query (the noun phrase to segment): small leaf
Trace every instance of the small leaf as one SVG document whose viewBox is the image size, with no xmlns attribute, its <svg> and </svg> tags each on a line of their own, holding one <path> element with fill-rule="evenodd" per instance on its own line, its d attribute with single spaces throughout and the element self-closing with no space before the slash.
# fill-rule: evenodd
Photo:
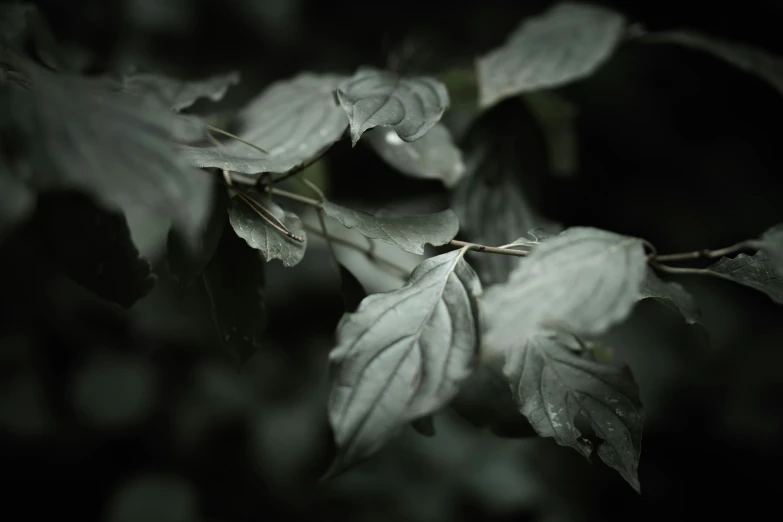
<svg viewBox="0 0 783 522">
<path fill-rule="evenodd" d="M 74 193 L 46 193 L 39 196 L 36 218 L 51 258 L 62 268 L 63 272 L 77 283 L 104 299 L 115 302 L 127 309 L 151 291 L 156 280 L 149 262 L 141 257 L 131 238 L 129 227 L 123 214 L 101 208 L 84 194 Z"/>
<path fill-rule="evenodd" d="M 187 286 L 200 275 L 211 259 L 217 247 L 227 221 L 228 193 L 224 188 L 218 187 L 214 192 L 214 199 L 210 217 L 203 225 L 201 232 L 194 245 L 190 245 L 177 230 L 171 229 L 168 234 L 167 244 L 169 273 L 178 281 L 181 286 Z"/>
<path fill-rule="evenodd" d="M 750 287 L 765 293 L 777 303 L 783 304 L 783 277 L 775 271 L 772 263 L 763 251 L 759 251 L 755 255 L 751 256 L 740 254 L 733 258 L 724 257 L 706 269 L 704 269 L 720 277 Z"/>
<path fill-rule="evenodd" d="M 628 368 L 605 365 L 581 356 L 570 348 L 565 335 L 540 332 L 523 341 L 523 345 L 509 352 L 504 370 L 520 409 L 541 437 L 553 437 L 558 444 L 572 447 L 586 457 L 590 457 L 593 447 L 576 426 L 578 415 L 585 415 L 595 434 L 604 441 L 598 448 L 598 455 L 606 464 L 615 469 L 639 492 L 640 487 L 637 472 L 641 447 L 642 425 L 644 416 L 637 387 Z"/>
<path fill-rule="evenodd" d="M 241 366 L 260 348 L 267 323 L 267 310 L 265 288 L 265 266 L 257 250 L 252 249 L 227 228 L 223 233 L 215 255 L 207 265 L 203 275 L 204 282 L 211 302 L 213 318 L 222 344 L 227 351 L 237 357 Z"/>
<path fill-rule="evenodd" d="M 783 275 L 783 224 L 778 224 L 765 231 L 761 238 L 751 242 L 755 248 L 760 249 L 768 259 L 774 271 L 779 275 Z"/>
<path fill-rule="evenodd" d="M 355 313 L 344 315 L 337 329 L 337 345 L 330 355 L 332 369 L 329 402 L 329 416 L 339 450 L 332 474 L 361 460 L 375 452 L 406 425 L 443 407 L 457 394 L 460 385 L 472 372 L 479 343 L 479 321 L 476 298 L 481 293 L 481 285 L 475 273 L 463 259 L 464 249 L 429 258 L 417 267 L 406 284 L 400 290 L 368 296 Z"/>
<path fill-rule="evenodd" d="M 218 102 L 224 97 L 230 86 L 238 84 L 240 79 L 240 74 L 236 70 L 228 73 L 217 75 L 201 80 L 182 80 L 158 74 L 140 74 L 125 76 L 122 80 L 122 91 L 129 93 L 139 95 L 153 94 L 159 97 L 162 102 L 170 106 L 173 111 L 179 112 L 190 107 L 201 98 L 207 98 L 214 102 Z"/>
<path fill-rule="evenodd" d="M 11 125 L 26 147 L 23 152 L 32 174 L 25 182 L 34 189 L 73 189 L 86 192 L 109 209 L 134 210 L 140 206 L 164 218 L 172 219 L 190 240 L 197 234 L 210 211 L 212 181 L 207 173 L 188 166 L 177 155 L 169 139 L 172 120 L 175 116 L 150 99 L 125 95 L 111 91 L 106 82 L 65 74 L 54 74 L 26 61 L 17 61 L 14 65 L 23 69 L 32 82 L 29 90 L 8 86 L 3 89 L 0 112 L 10 115 Z"/>
<path fill-rule="evenodd" d="M 748 73 L 756 75 L 774 87 L 779 93 L 783 94 L 783 59 L 757 47 L 738 42 L 734 42 L 701 34 L 693 31 L 678 30 L 647 34 L 641 37 L 641 41 L 651 43 L 676 44 L 708 53 Z"/>
<path fill-rule="evenodd" d="M 463 144 L 466 163 L 465 176 L 452 192 L 451 206 L 458 215 L 462 230 L 469 240 L 485 245 L 498 246 L 506 244 L 521 233 L 540 227 L 555 229 L 554 225 L 543 218 L 534 204 L 540 191 L 539 186 L 546 177 L 546 157 L 543 151 L 544 145 L 525 111 L 521 100 L 510 100 L 484 113 L 471 128 Z M 519 259 L 511 256 L 490 255 L 477 258 L 474 265 L 483 282 L 488 284 L 505 282 L 513 269 L 518 265 Z"/>
<path fill-rule="evenodd" d="M 284 210 L 267 197 L 255 192 L 247 192 L 248 196 L 261 205 L 266 211 L 250 205 L 247 201 L 237 196 L 232 198 L 228 206 L 229 221 L 237 235 L 242 238 L 253 248 L 260 250 L 263 257 L 267 262 L 276 259 L 280 259 L 285 267 L 292 267 L 299 263 L 303 257 L 306 249 L 306 236 L 302 222 L 296 214 Z M 279 228 L 281 223 L 294 235 L 303 240 L 299 241 L 287 236 L 271 225 L 269 220 Z"/>
<path fill-rule="evenodd" d="M 237 124 L 239 130 L 235 133 L 243 140 L 263 149 L 265 153 L 243 142 L 234 140 L 217 147 L 182 147 L 181 152 L 196 167 L 214 167 L 246 175 L 246 181 L 254 182 L 260 173 L 285 173 L 313 159 L 341 138 L 348 124 L 344 111 L 335 102 L 333 93 L 344 77 L 335 75 L 318 75 L 310 73 L 303 73 L 292 79 L 275 83 L 265 90 L 240 111 Z"/>
<path fill-rule="evenodd" d="M 642 240 L 588 227 L 572 227 L 534 248 L 529 256 L 523 259 L 506 284 L 494 286 L 487 291 L 485 301 L 489 324 L 485 342 L 503 349 L 513 347 L 523 338 L 542 327 L 561 327 L 579 334 L 599 334 L 605 332 L 609 327 L 626 318 L 639 298 L 641 286 L 646 275 L 647 265 Z"/>
<path fill-rule="evenodd" d="M 570 177 L 575 174 L 578 169 L 579 157 L 579 145 L 575 122 L 577 111 L 575 106 L 565 99 L 552 92 L 546 91 L 527 93 L 524 98 L 528 108 L 538 122 L 546 138 L 550 168 L 556 177 Z"/>
<path fill-rule="evenodd" d="M 323 210 L 327 215 L 336 219 L 345 227 L 354 229 L 370 239 L 377 239 L 400 248 L 414 254 L 424 254 L 424 246 L 428 243 L 434 246 L 445 245 L 455 237 L 459 229 L 459 222 L 454 212 L 449 209 L 433 214 L 418 216 L 374 216 L 365 212 L 349 209 L 325 200 L 323 204 Z"/>
<path fill-rule="evenodd" d="M 402 140 L 393 128 L 387 127 L 378 128 L 370 131 L 366 134 L 366 141 L 382 159 L 401 172 L 410 176 L 418 178 L 441 180 L 446 187 L 453 187 L 461 178 L 465 169 L 461 152 L 454 144 L 447 128 L 442 123 L 437 123 L 422 137 L 414 142 L 408 143 Z"/>
<path fill-rule="evenodd" d="M 489 107 L 506 98 L 531 91 L 557 87 L 589 76 L 609 58 L 620 41 L 624 28 L 624 18 L 619 14 L 602 7 L 585 4 L 565 2 L 556 5 L 541 15 L 525 20 L 509 37 L 503 46 L 478 59 L 476 64 L 479 86 L 479 103 L 481 107 Z"/>
<path fill-rule="evenodd" d="M 683 316 L 688 324 L 693 324 L 700 321 L 700 311 L 696 305 L 692 296 L 679 284 L 672 282 L 663 282 L 652 270 L 648 269 L 646 277 L 641 287 L 641 293 L 640 298 L 645 299 L 652 298 Z"/>
<path fill-rule="evenodd" d="M 412 142 L 424 136 L 440 119 L 449 104 L 448 92 L 442 83 L 432 77 L 402 77 L 392 72 L 379 70 L 371 67 L 361 67 L 354 76 L 341 83 L 337 91 L 338 100 L 349 117 L 352 144 L 356 144 L 363 133 L 372 128 L 379 126 L 390 126 L 403 141 Z"/>
<path fill-rule="evenodd" d="M 367 297 L 367 293 L 362 285 L 354 275 L 344 266 L 341 264 L 339 265 L 341 284 L 341 291 L 344 303 L 345 311 L 350 313 L 355 312 L 362 300 Z"/>
<path fill-rule="evenodd" d="M 411 422 L 411 426 L 421 435 L 429 437 L 433 437 L 436 433 L 433 415 L 428 415 L 417 419 L 416 419 Z"/>
</svg>

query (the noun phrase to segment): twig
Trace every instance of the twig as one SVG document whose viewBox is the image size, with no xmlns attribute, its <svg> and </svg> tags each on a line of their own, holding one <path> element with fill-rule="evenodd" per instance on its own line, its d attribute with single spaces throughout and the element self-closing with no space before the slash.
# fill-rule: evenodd
<svg viewBox="0 0 783 522">
<path fill-rule="evenodd" d="M 659 264 L 655 262 L 650 262 L 652 267 L 662 272 L 677 275 L 685 275 L 708 276 L 714 277 L 734 282 L 737 282 L 730 277 L 722 273 L 707 269 L 695 268 L 673 267 Z"/>
<path fill-rule="evenodd" d="M 279 177 L 269 181 L 269 184 L 277 184 L 298 174 L 314 164 L 322 158 L 331 148 L 333 144 L 329 144 L 320 151 L 312 158 L 294 167 L 290 170 Z"/>
<path fill-rule="evenodd" d="M 744 250 L 752 249 L 753 248 L 749 241 L 744 241 L 725 248 L 714 250 L 707 249 L 675 254 L 655 255 L 651 257 L 651 261 L 657 263 L 664 262 L 681 261 L 719 258 L 728 255 Z"/>
<path fill-rule="evenodd" d="M 453 240 L 448 244 L 459 247 L 465 247 L 469 250 L 496 254 L 507 255 L 522 257 L 528 255 L 529 251 L 516 250 L 502 247 L 493 247 L 472 243 L 457 240 Z M 507 246 L 516 246 L 514 243 Z"/>
<path fill-rule="evenodd" d="M 266 190 L 269 194 L 275 195 L 286 198 L 306 204 L 314 207 L 318 209 L 322 209 L 323 207 L 322 203 L 317 200 L 291 192 L 285 190 L 272 187 L 267 187 Z"/>
</svg>

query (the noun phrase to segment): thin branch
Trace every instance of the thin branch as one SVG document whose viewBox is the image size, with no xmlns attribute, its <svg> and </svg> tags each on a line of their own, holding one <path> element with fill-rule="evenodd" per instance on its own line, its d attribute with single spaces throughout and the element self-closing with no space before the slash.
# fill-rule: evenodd
<svg viewBox="0 0 783 522">
<path fill-rule="evenodd" d="M 314 199 L 281 189 L 279 189 L 272 187 L 267 187 L 266 190 L 270 195 L 275 195 L 297 201 L 314 207 L 318 209 L 322 209 L 323 207 L 320 201 Z"/>
<path fill-rule="evenodd" d="M 318 195 L 320 201 L 322 202 L 326 199 L 323 191 L 311 181 L 304 178 L 294 178 L 296 179 L 304 184 L 314 192 Z"/>
<path fill-rule="evenodd" d="M 745 250 L 754 249 L 749 241 L 744 241 L 725 248 L 714 250 L 708 250 L 708 249 L 676 254 L 656 255 L 652 256 L 650 261 L 659 262 L 686 261 L 689 260 L 712 259 L 718 258 Z"/>
<path fill-rule="evenodd" d="M 236 140 L 257 150 L 264 154 L 268 154 L 268 152 L 262 148 L 239 137 L 229 132 L 219 128 L 215 127 L 204 122 L 196 119 L 179 116 L 190 122 L 195 123 L 215 132 L 219 133 Z"/>
<path fill-rule="evenodd" d="M 655 262 L 650 262 L 652 267 L 662 272 L 677 275 L 685 275 L 708 276 L 714 277 L 737 283 L 736 281 L 730 277 L 722 273 L 707 269 L 693 268 L 673 267 L 659 264 Z"/>
<path fill-rule="evenodd" d="M 331 148 L 333 144 L 330 144 L 322 149 L 316 156 L 294 167 L 290 170 L 279 177 L 269 181 L 269 184 L 277 184 L 298 174 L 320 160 Z"/>
<path fill-rule="evenodd" d="M 479 252 L 483 252 L 496 254 L 516 256 L 520 257 L 527 256 L 530 252 L 500 247 L 493 247 L 472 243 L 457 240 L 453 240 L 448 244 L 459 247 L 465 247 L 469 250 Z"/>
</svg>

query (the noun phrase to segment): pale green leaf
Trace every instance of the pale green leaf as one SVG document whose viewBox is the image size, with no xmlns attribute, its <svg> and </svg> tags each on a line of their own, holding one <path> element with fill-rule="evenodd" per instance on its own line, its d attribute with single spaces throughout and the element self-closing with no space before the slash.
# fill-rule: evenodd
<svg viewBox="0 0 783 522">
<path fill-rule="evenodd" d="M 324 213 L 336 219 L 347 228 L 352 228 L 369 238 L 383 241 L 415 254 L 423 254 L 425 245 L 429 243 L 434 246 L 444 245 L 455 237 L 459 229 L 459 222 L 455 213 L 449 209 L 433 214 L 418 216 L 374 216 L 365 212 L 349 209 L 325 200 L 323 204 Z"/>
<path fill-rule="evenodd" d="M 674 282 L 666 282 L 660 279 L 653 271 L 649 269 L 640 290 L 640 298 L 645 299 L 652 298 L 683 316 L 688 324 L 693 324 L 700 321 L 701 314 L 692 296 L 680 285 Z"/>
<path fill-rule="evenodd" d="M 267 211 L 252 206 L 238 196 L 231 198 L 228 209 L 229 221 L 237 235 L 245 240 L 249 246 L 259 250 L 266 261 L 277 259 L 281 260 L 284 266 L 291 267 L 299 263 L 303 257 L 306 249 L 306 236 L 302 222 L 296 214 L 284 210 L 270 199 L 257 193 L 249 193 L 249 195 Z M 270 224 L 270 221 L 278 227 L 284 226 L 294 235 L 303 240 L 298 241 L 288 236 Z"/>
<path fill-rule="evenodd" d="M 754 246 L 762 251 L 768 259 L 774 271 L 779 275 L 783 276 L 783 224 L 778 224 L 765 231 L 761 238 L 752 242 Z"/>
<path fill-rule="evenodd" d="M 523 21 L 519 27 L 511 34 L 504 45 L 479 58 L 476 65 L 479 85 L 479 104 L 483 107 L 489 107 L 506 98 L 531 91 L 557 87 L 589 76 L 610 57 L 620 41 L 624 30 L 624 17 L 619 14 L 602 7 L 586 4 L 565 2 L 556 5 L 542 14 Z"/>
<path fill-rule="evenodd" d="M 424 136 L 417 140 L 409 143 L 402 140 L 393 128 L 385 127 L 374 129 L 366 133 L 365 140 L 382 159 L 401 172 L 413 177 L 427 179 L 436 179 L 442 181 L 446 187 L 453 187 L 461 178 L 465 169 L 460 149 L 456 147 L 447 128 L 442 123 L 437 123 Z"/>
<path fill-rule="evenodd" d="M 533 248 L 531 254 L 522 260 L 505 284 L 495 286 L 486 291 L 485 302 L 489 324 L 486 342 L 501 349 L 513 348 L 522 339 L 543 327 L 553 326 L 582 334 L 599 334 L 626 318 L 640 296 L 640 289 L 647 272 L 647 263 L 642 240 L 588 227 L 572 227 Z"/>
<path fill-rule="evenodd" d="M 472 372 L 478 350 L 480 329 L 477 298 L 482 288 L 475 273 L 462 259 L 464 252 L 460 250 L 433 257 L 420 264 L 403 287 L 391 292 L 366 297 L 355 313 L 344 315 L 337 328 L 337 345 L 330 355 L 331 369 L 331 388 L 328 407 L 338 449 L 338 456 L 332 468 L 333 474 L 356 463 L 375 452 L 406 425 L 443 407 L 457 394 L 460 385 Z"/>
<path fill-rule="evenodd" d="M 125 92 L 138 95 L 154 95 L 159 97 L 163 103 L 171 107 L 175 112 L 179 112 L 190 107 L 201 98 L 206 98 L 214 102 L 220 101 L 231 86 L 240 83 L 240 74 L 236 70 L 228 73 L 213 76 L 200 80 L 183 80 L 159 74 L 138 74 L 125 76 L 121 83 L 121 89 Z"/>
<path fill-rule="evenodd" d="M 412 142 L 422 137 L 439 121 L 449 104 L 448 92 L 442 82 L 430 77 L 403 77 L 391 72 L 368 67 L 361 67 L 355 75 L 341 83 L 337 91 L 338 98 L 349 119 L 352 142 L 354 146 L 365 131 L 378 126 L 390 126 L 404 142 Z"/>
<path fill-rule="evenodd" d="M 776 272 L 772 263 L 763 251 L 759 251 L 754 255 L 740 254 L 733 258 L 724 257 L 706 269 L 719 277 L 750 287 L 765 293 L 777 303 L 783 304 L 783 276 Z"/>
<path fill-rule="evenodd" d="M 540 436 L 554 438 L 558 444 L 572 447 L 587 458 L 592 454 L 593 447 L 576 426 L 578 417 L 584 416 L 597 436 L 603 441 L 598 448 L 598 455 L 606 464 L 615 469 L 639 492 L 640 487 L 637 472 L 641 448 L 642 427 L 644 415 L 637 387 L 628 368 L 606 365 L 590 360 L 571 348 L 567 335 L 541 332 L 520 341 L 514 350 L 509 351 L 504 371 L 510 382 L 512 391 L 520 409 Z"/>
</svg>

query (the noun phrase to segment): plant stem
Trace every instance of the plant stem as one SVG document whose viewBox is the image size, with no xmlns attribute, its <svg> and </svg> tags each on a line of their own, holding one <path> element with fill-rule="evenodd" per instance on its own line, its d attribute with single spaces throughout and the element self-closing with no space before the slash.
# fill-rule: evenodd
<svg viewBox="0 0 783 522">
<path fill-rule="evenodd" d="M 267 187 L 266 191 L 271 195 L 275 195 L 297 201 L 314 207 L 317 209 L 322 209 L 323 205 L 317 200 L 291 192 L 285 190 L 272 187 Z"/>
<path fill-rule="evenodd" d="M 509 248 L 499 247 L 493 247 L 472 243 L 457 240 L 453 240 L 448 244 L 459 247 L 465 247 L 469 250 L 480 252 L 492 253 L 496 254 L 516 256 L 521 257 L 526 256 L 530 253 L 528 251 L 514 250 Z M 516 246 L 514 243 L 507 246 Z"/>
<path fill-rule="evenodd" d="M 706 269 L 694 268 L 673 267 L 659 264 L 660 263 L 651 262 L 651 266 L 659 271 L 675 275 L 685 275 L 708 276 L 719 278 L 729 281 L 736 282 L 735 280 L 722 273 Z"/>
<path fill-rule="evenodd" d="M 658 262 L 665 262 L 720 258 L 743 250 L 747 250 L 753 248 L 748 241 L 744 241 L 722 249 L 710 250 L 706 249 L 683 253 L 660 255 L 655 255 L 651 257 L 651 261 Z"/>
</svg>

